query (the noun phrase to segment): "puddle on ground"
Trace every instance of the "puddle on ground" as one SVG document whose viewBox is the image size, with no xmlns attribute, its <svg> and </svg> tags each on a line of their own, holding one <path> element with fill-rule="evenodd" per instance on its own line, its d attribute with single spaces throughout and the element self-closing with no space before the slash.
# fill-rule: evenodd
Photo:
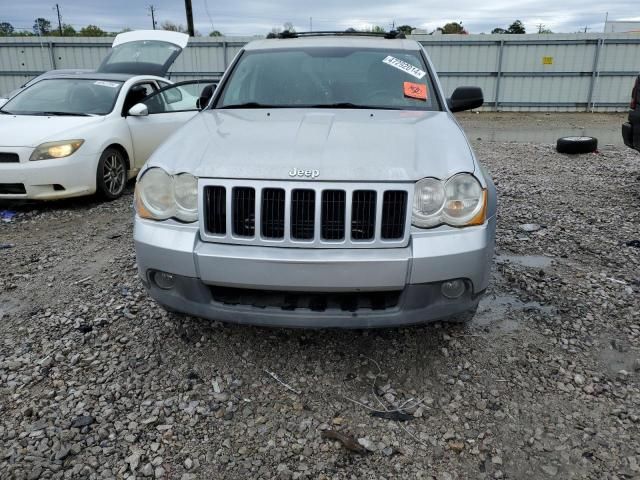
<svg viewBox="0 0 640 480">
<path fill-rule="evenodd" d="M 497 263 L 511 263 L 532 268 L 545 268 L 550 266 L 553 260 L 553 258 L 540 255 L 496 255 L 495 259 Z"/>
<path fill-rule="evenodd" d="M 633 351 L 629 343 L 618 339 L 606 337 L 600 337 L 599 341 L 601 348 L 598 354 L 598 358 L 605 369 L 611 375 L 615 375 L 622 370 L 629 372 L 634 372 L 635 360 L 638 357 L 637 352 Z"/>
<path fill-rule="evenodd" d="M 3 317 L 11 312 L 16 311 L 18 308 L 18 303 L 12 300 L 8 300 L 0 299 L 0 321 L 2 321 Z"/>
<path fill-rule="evenodd" d="M 619 128 L 572 128 L 560 129 L 541 126 L 535 127 L 518 127 L 506 128 L 501 126 L 500 128 L 480 127 L 468 127 L 464 129 L 470 139 L 475 140 L 498 142 L 532 143 L 547 144 L 555 144 L 558 138 L 569 136 L 591 136 L 597 138 L 599 146 L 609 145 L 624 146 L 621 134 Z"/>
<path fill-rule="evenodd" d="M 552 315 L 556 313 L 555 307 L 547 305 L 543 305 L 537 302 L 523 302 L 514 296 L 508 295 L 503 295 L 489 294 L 481 299 L 478 310 L 471 323 L 472 326 L 479 327 L 494 327 L 502 332 L 507 333 L 515 331 L 521 328 L 524 317 L 523 313 L 534 311 L 548 315 Z"/>
</svg>

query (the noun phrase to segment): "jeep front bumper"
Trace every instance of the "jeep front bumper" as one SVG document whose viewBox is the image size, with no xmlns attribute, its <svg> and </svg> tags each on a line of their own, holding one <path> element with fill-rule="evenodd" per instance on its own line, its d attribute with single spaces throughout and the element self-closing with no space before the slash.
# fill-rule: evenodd
<svg viewBox="0 0 640 480">
<path fill-rule="evenodd" d="M 272 326 L 318 328 L 330 327 L 353 328 L 389 327 L 429 322 L 460 314 L 476 307 L 481 293 L 487 288 L 494 247 L 495 216 L 481 226 L 458 229 L 447 227 L 413 232 L 408 246 L 403 248 L 371 249 L 310 249 L 252 246 L 201 242 L 198 227 L 135 218 L 134 236 L 139 274 L 151 296 L 168 309 L 200 317 L 228 322 Z M 464 280 L 466 289 L 460 297 L 451 300 L 441 293 L 442 283 L 454 279 Z M 172 283 L 171 288 L 162 288 L 154 280 L 154 272 L 171 273 Z M 384 297 L 386 301 L 376 302 L 376 296 Z"/>
</svg>

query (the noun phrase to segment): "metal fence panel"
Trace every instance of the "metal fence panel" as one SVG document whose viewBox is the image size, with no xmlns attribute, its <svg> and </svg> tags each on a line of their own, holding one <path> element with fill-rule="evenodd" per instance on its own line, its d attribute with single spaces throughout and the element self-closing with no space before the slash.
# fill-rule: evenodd
<svg viewBox="0 0 640 480">
<path fill-rule="evenodd" d="M 424 45 L 438 71 L 446 94 L 450 95 L 457 86 L 475 85 L 484 89 L 486 109 L 521 111 L 626 111 L 633 78 L 640 69 L 640 36 L 632 34 L 556 34 L 552 35 L 420 35 L 412 37 Z M 109 51 L 113 38 L 0 37 L 0 93 L 6 93 L 18 87 L 34 76 L 53 68 L 95 68 Z M 170 72 L 170 78 L 177 80 L 206 77 L 219 78 L 243 45 L 257 37 L 197 37 L 191 39 L 189 45 L 178 59 Z"/>
</svg>

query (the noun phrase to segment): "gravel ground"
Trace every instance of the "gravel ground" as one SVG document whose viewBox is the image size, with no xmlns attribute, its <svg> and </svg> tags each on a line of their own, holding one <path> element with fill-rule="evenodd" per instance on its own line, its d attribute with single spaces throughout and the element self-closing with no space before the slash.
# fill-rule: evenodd
<svg viewBox="0 0 640 480">
<path fill-rule="evenodd" d="M 14 246 L 0 250 L 0 478 L 165 478 L 169 479 L 252 478 L 434 478 L 438 479 L 497 478 L 638 478 L 640 474 L 640 247 L 640 172 L 640 154 L 614 146 L 595 154 L 568 157 L 556 153 L 551 145 L 475 142 L 476 151 L 493 173 L 500 195 L 497 253 L 492 285 L 475 319 L 467 326 L 438 324 L 408 329 L 364 331 L 292 331 L 230 326 L 168 315 L 147 297 L 137 277 L 131 232 L 132 194 L 110 204 L 84 199 L 46 204 L 0 204 L 19 213 L 10 223 L 0 223 L 0 243 Z M 535 224 L 541 228 L 523 231 L 524 224 Z"/>
</svg>

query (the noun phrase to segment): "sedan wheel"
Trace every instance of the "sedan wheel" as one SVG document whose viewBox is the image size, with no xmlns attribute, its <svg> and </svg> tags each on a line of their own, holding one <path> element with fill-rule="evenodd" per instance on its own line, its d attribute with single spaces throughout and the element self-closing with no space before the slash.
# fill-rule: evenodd
<svg viewBox="0 0 640 480">
<path fill-rule="evenodd" d="M 103 153 L 100 159 L 98 167 L 97 182 L 98 191 L 106 198 L 111 200 L 121 196 L 126 185 L 127 175 L 127 166 L 123 154 L 119 151 L 112 148 L 108 148 Z"/>
</svg>

